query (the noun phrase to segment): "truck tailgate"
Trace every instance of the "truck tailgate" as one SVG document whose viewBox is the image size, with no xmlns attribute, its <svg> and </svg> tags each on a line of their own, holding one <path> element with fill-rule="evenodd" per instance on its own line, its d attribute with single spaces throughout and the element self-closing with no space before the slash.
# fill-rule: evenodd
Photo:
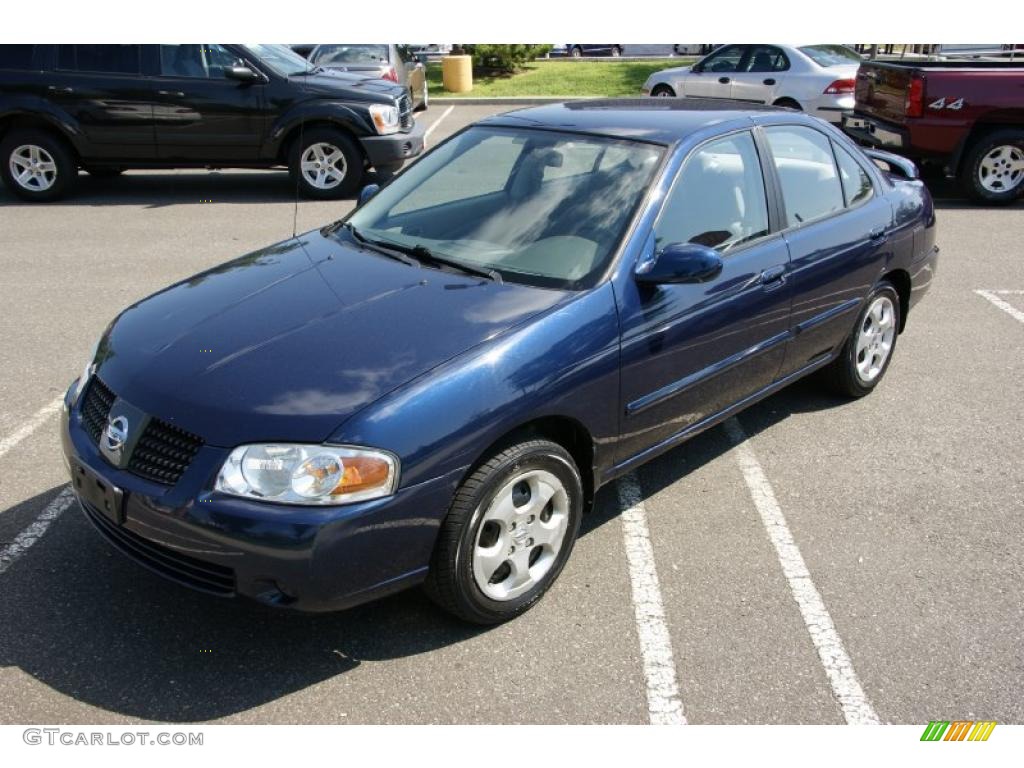
<svg viewBox="0 0 1024 768">
<path fill-rule="evenodd" d="M 865 62 L 860 65 L 856 79 L 855 93 L 856 99 L 856 112 L 872 116 L 889 122 L 903 124 L 906 119 L 906 100 L 908 86 L 915 72 L 914 68 L 903 66 L 889 66 L 876 62 Z"/>
</svg>

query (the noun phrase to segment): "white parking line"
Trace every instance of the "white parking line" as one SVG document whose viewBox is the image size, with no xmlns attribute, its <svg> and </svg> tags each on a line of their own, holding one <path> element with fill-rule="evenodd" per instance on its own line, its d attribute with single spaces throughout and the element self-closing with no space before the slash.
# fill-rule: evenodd
<svg viewBox="0 0 1024 768">
<path fill-rule="evenodd" d="M 625 546 L 632 591 L 632 598 L 645 678 L 650 723 L 657 725 L 681 725 L 687 722 L 685 717 L 676 677 L 676 670 L 643 502 L 642 494 L 637 477 L 632 472 L 617 482 Z"/>
<path fill-rule="evenodd" d="M 39 410 L 11 435 L 0 440 L 0 457 L 2 457 L 47 421 L 49 417 L 60 410 L 63 400 L 62 395 Z"/>
<path fill-rule="evenodd" d="M 12 564 L 29 550 L 46 532 L 50 526 L 73 502 L 74 496 L 70 486 L 65 486 L 61 491 L 44 509 L 34 521 L 9 544 L 0 550 L 0 574 L 4 573 Z"/>
<path fill-rule="evenodd" d="M 445 118 L 449 116 L 456 106 L 451 104 L 430 126 L 428 126 L 424 134 L 424 146 L 426 146 L 426 142 L 430 135 Z"/>
<path fill-rule="evenodd" d="M 847 653 L 821 596 L 813 582 L 804 560 L 794 540 L 773 490 L 742 427 L 734 417 L 725 422 L 726 432 L 734 446 L 740 467 L 752 498 L 775 550 L 782 569 L 829 680 L 833 693 L 840 705 L 846 722 L 850 724 L 879 724 L 879 719 L 860 684 Z"/>
<path fill-rule="evenodd" d="M 1011 305 L 1000 297 L 1000 295 L 1024 295 L 1024 290 L 990 290 L 976 289 L 974 292 L 986 299 L 998 308 L 1002 310 L 1020 322 L 1024 323 L 1024 313 Z"/>
</svg>

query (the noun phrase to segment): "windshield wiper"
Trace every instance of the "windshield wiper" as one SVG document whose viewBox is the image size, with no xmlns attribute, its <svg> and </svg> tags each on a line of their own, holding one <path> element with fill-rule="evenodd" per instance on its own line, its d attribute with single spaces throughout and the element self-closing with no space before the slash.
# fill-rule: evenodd
<svg viewBox="0 0 1024 768">
<path fill-rule="evenodd" d="M 349 232 L 356 241 L 371 248 L 376 252 L 411 266 L 418 267 L 422 266 L 418 260 L 412 257 L 403 249 L 387 241 L 376 240 L 365 236 L 351 223 L 344 223 L 336 222 L 323 228 L 322 233 L 329 234 L 336 232 L 339 226 Z"/>
<path fill-rule="evenodd" d="M 503 282 L 500 274 L 495 270 L 476 266 L 435 254 L 429 249 L 421 244 L 409 247 L 391 243 L 388 247 L 394 247 L 412 256 L 421 262 L 426 262 L 438 266 L 446 266 L 460 271 L 466 274 L 487 278 L 499 284 Z"/>
</svg>

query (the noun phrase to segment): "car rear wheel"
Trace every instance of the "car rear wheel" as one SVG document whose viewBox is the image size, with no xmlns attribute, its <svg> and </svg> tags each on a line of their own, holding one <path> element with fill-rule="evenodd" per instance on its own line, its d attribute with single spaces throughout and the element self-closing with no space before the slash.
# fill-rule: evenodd
<svg viewBox="0 0 1024 768">
<path fill-rule="evenodd" d="M 774 102 L 775 106 L 783 107 L 793 109 L 798 111 L 802 111 L 801 105 L 793 99 L 789 98 L 781 98 Z"/>
<path fill-rule="evenodd" d="M 317 128 L 303 132 L 291 148 L 289 160 L 289 172 L 302 193 L 309 197 L 321 199 L 334 199 L 349 196 L 359 187 L 364 175 L 364 164 L 362 155 L 352 139 L 342 131 L 326 128 Z"/>
<path fill-rule="evenodd" d="M 582 57 L 583 53 L 581 46 L 573 46 L 570 51 L 570 55 L 574 58 L 578 58 Z"/>
<path fill-rule="evenodd" d="M 622 54 L 622 48 L 618 46 L 613 46 L 611 49 L 611 56 L 616 57 L 620 57 Z"/>
<path fill-rule="evenodd" d="M 556 580 L 570 554 L 578 534 L 583 506 L 583 491 L 579 471 L 570 455 L 559 444 L 538 439 L 517 443 L 493 455 L 466 479 L 459 489 L 440 531 L 425 588 L 428 595 L 442 608 L 464 620 L 479 624 L 496 624 L 518 616 L 533 606 Z"/>
<path fill-rule="evenodd" d="M 897 292 L 891 283 L 883 281 L 872 291 L 858 316 L 857 321 L 839 356 L 826 368 L 824 373 L 832 389 L 841 394 L 851 397 L 861 397 L 870 393 L 878 384 L 886 373 L 896 345 L 900 324 L 900 300 Z"/>
<path fill-rule="evenodd" d="M 2 160 L 0 174 L 5 184 L 12 193 L 25 200 L 40 202 L 56 200 L 68 192 L 77 176 L 77 169 L 74 157 L 64 141 L 43 130 L 11 131 L 0 145 L 0 156 Z"/>
<path fill-rule="evenodd" d="M 654 87 L 651 92 L 651 97 L 669 98 L 677 96 L 674 89 L 667 85 L 661 84 Z"/>
<path fill-rule="evenodd" d="M 960 181 L 967 195 L 977 202 L 996 204 L 1009 204 L 1024 192 L 1024 131 L 1017 129 L 1007 129 L 993 132 L 981 138 L 969 150 L 961 168 Z"/>
</svg>

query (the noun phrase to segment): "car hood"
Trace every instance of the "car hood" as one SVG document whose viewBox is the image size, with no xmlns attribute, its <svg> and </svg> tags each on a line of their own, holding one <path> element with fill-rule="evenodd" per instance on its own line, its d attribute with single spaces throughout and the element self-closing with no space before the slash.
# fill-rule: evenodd
<svg viewBox="0 0 1024 768">
<path fill-rule="evenodd" d="M 99 347 L 97 374 L 118 396 L 146 412 L 201 436 L 208 444 L 225 447 L 256 441 L 324 441 L 348 418 L 384 395 L 454 357 L 557 305 L 570 294 L 408 265 L 315 231 L 258 251 L 192 277 L 129 307 L 118 317 Z"/>
<path fill-rule="evenodd" d="M 391 81 L 364 74 L 330 69 L 325 69 L 314 74 L 291 76 L 290 80 L 298 84 L 301 89 L 310 96 L 319 97 L 339 97 L 374 102 L 395 102 L 406 92 L 405 88 Z"/>
</svg>

